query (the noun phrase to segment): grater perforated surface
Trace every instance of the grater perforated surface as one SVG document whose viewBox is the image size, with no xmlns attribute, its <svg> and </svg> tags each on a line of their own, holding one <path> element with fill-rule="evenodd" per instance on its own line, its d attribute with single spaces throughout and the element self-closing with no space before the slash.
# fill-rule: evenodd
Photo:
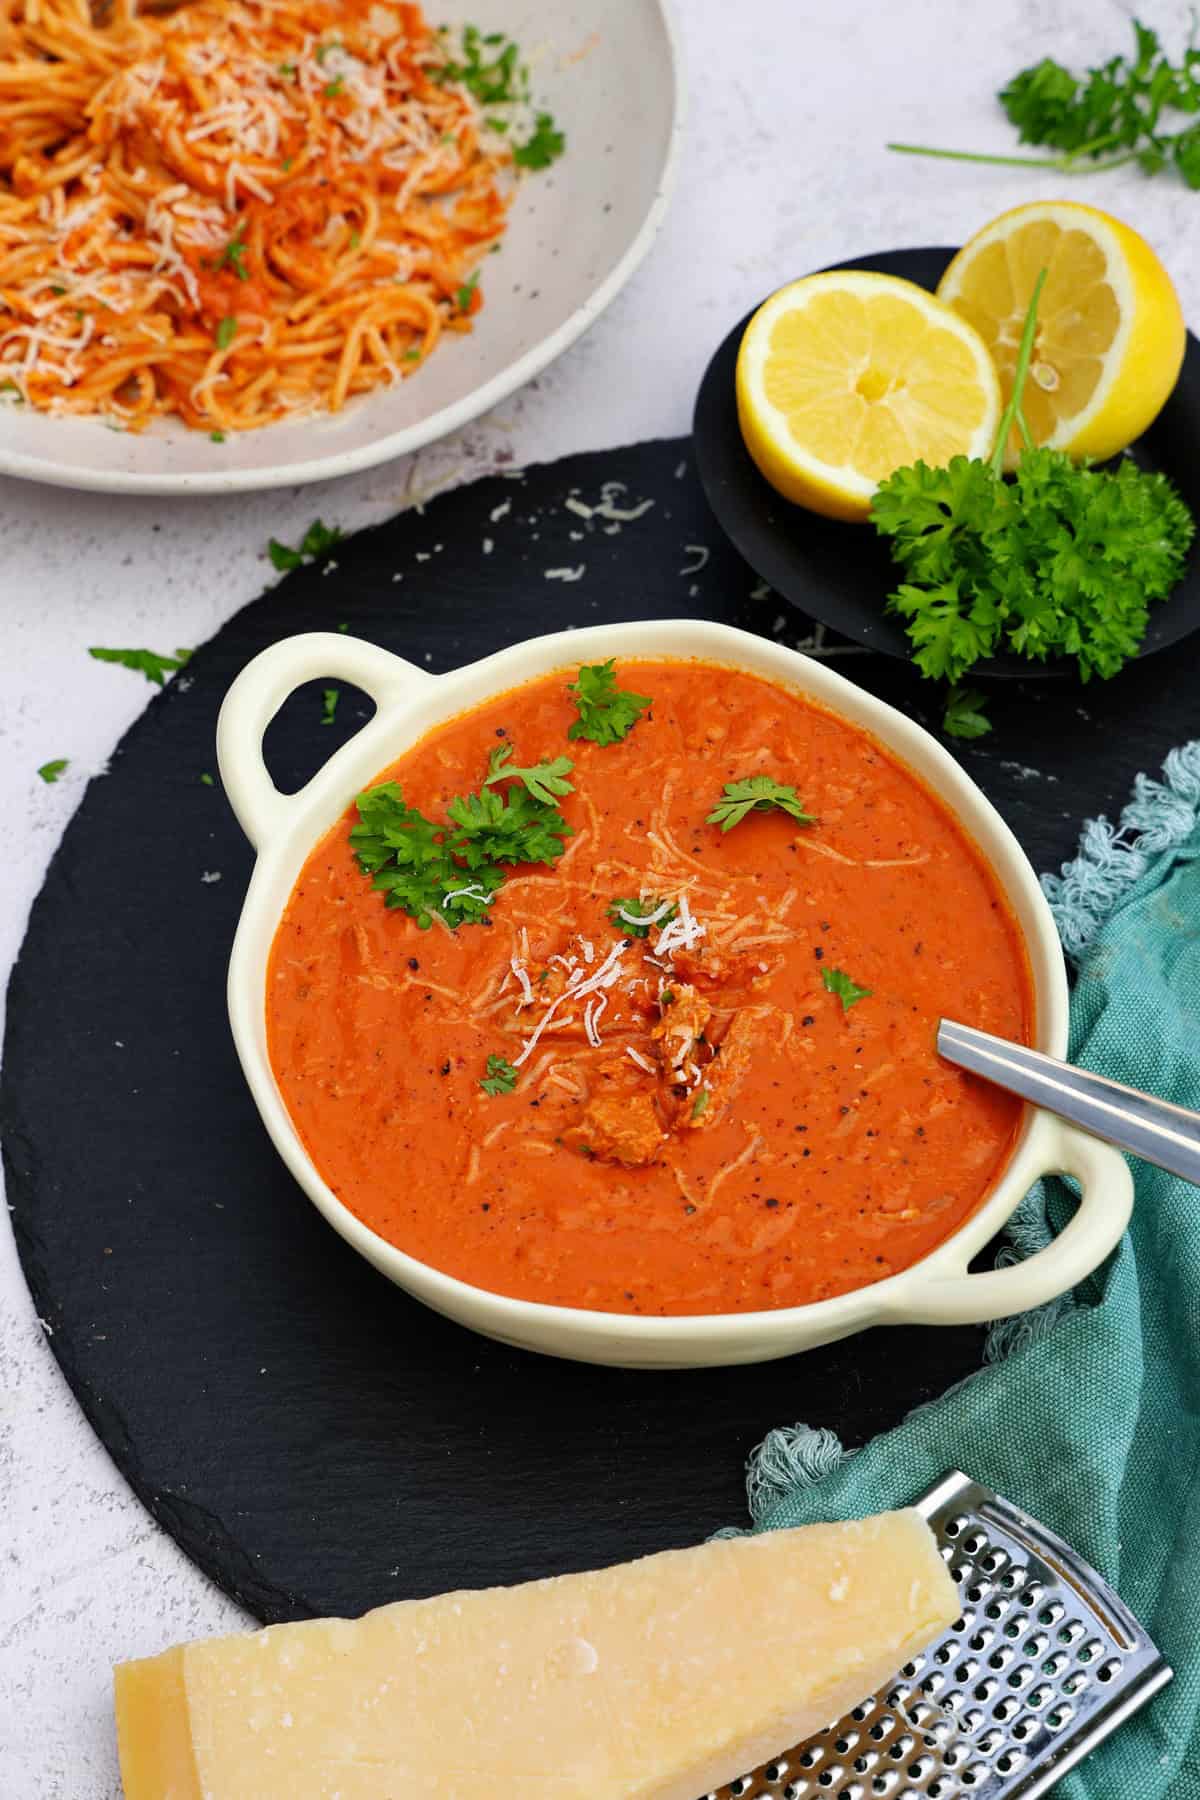
<svg viewBox="0 0 1200 1800">
<path fill-rule="evenodd" d="M 901 1671 L 895 1682 L 795 1749 L 704 1800 L 1019 1800 L 1035 1800 L 1172 1678 L 1170 1670 L 1146 1634 L 1109 1586 L 1062 1541 L 1012 1504 L 955 1471 L 915 1503 L 933 1528 L 962 1598 L 963 1613 L 952 1629 Z"/>
</svg>

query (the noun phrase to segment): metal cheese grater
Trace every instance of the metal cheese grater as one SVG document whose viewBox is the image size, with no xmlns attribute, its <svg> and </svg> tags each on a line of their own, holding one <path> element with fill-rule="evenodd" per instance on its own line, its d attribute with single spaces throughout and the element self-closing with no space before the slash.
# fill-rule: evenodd
<svg viewBox="0 0 1200 1800">
<path fill-rule="evenodd" d="M 1012 1504 L 958 1472 L 951 1472 L 915 1503 L 934 1531 L 962 1596 L 963 1611 L 955 1626 L 903 1669 L 895 1682 L 802 1745 L 711 1795 L 706 1800 L 995 1800 L 1036 1800 L 1171 1680 L 1172 1672 L 1141 1627 L 1109 1586 L 1060 1539 Z"/>
</svg>

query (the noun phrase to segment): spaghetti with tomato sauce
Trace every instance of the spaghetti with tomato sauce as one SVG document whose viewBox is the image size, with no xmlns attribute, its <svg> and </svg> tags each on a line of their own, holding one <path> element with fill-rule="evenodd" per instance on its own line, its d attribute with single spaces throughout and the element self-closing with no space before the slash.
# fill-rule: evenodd
<svg viewBox="0 0 1200 1800">
<path fill-rule="evenodd" d="M 465 332 L 481 304 L 478 269 L 505 229 L 513 154 L 504 119 L 485 115 L 442 40 L 410 0 L 196 0 L 165 16 L 141 16 L 131 0 L 114 0 L 103 25 L 95 23 L 87 0 L 0 0 L 0 392 L 54 414 L 100 414 L 134 431 L 166 414 L 218 435 L 343 406 L 349 398 L 414 374 L 445 334 Z"/>
<path fill-rule="evenodd" d="M 798 1305 L 856 1289 L 909 1266 L 953 1233 L 989 1193 L 1011 1154 L 1022 1116 L 1019 1102 L 940 1061 L 934 1050 L 936 1020 L 945 1013 L 1024 1042 L 1033 1028 L 1032 984 L 1020 933 L 992 870 L 943 803 L 871 736 L 792 691 L 746 672 L 691 663 L 639 660 L 617 671 L 653 703 L 617 743 L 567 740 L 576 712 L 564 673 L 533 681 L 433 730 L 386 772 L 410 807 L 440 818 L 452 797 L 480 787 L 498 746 L 512 746 L 512 769 L 570 753 L 572 790 L 557 801 L 569 833 L 554 863 L 513 868 L 488 906 L 489 923 L 429 924 L 388 909 L 354 861 L 350 812 L 309 856 L 281 920 L 270 956 L 266 1003 L 270 1057 L 283 1098 L 308 1153 L 336 1196 L 383 1238 L 424 1262 L 488 1290 L 553 1304 L 645 1314 L 723 1313 Z M 776 807 L 748 809 L 728 831 L 707 819 L 726 787 L 758 775 L 795 789 L 812 823 Z"/>
</svg>

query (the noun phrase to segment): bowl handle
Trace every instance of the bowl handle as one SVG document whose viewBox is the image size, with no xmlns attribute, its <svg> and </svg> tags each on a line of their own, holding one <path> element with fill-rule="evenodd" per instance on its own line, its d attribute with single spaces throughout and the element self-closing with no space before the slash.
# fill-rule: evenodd
<svg viewBox="0 0 1200 1800">
<path fill-rule="evenodd" d="M 244 832 L 256 850 L 282 826 L 303 792 L 286 796 L 276 788 L 263 762 L 262 745 L 267 726 L 294 689 L 308 680 L 335 676 L 364 690 L 379 707 L 417 697 L 435 677 L 398 656 L 364 640 L 333 633 L 315 632 L 287 637 L 259 654 L 237 675 L 222 704 L 217 726 L 217 753 L 223 786 Z"/>
<path fill-rule="evenodd" d="M 1133 1182 L 1125 1160 L 1114 1148 L 1065 1123 L 1058 1124 L 1056 1154 L 1047 1158 L 1042 1172 L 1075 1176 L 1081 1187 L 1080 1205 L 1067 1225 L 1047 1247 L 1013 1266 L 975 1273 L 967 1272 L 965 1256 L 961 1266 L 934 1274 L 898 1298 L 893 1322 L 960 1324 L 987 1322 L 1040 1306 L 1075 1286 L 1097 1267 L 1121 1239 L 1133 1207 Z"/>
</svg>

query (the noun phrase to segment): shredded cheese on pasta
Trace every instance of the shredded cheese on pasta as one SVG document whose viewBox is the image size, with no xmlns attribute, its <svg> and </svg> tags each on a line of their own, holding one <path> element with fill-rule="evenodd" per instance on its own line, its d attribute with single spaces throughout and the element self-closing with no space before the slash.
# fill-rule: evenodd
<svg viewBox="0 0 1200 1800">
<path fill-rule="evenodd" d="M 133 0 L 114 0 L 107 24 L 94 25 L 87 0 L 0 0 L 0 392 L 52 413 L 101 414 L 128 430 L 166 413 L 217 434 L 340 407 L 351 397 L 413 374 L 446 332 L 463 332 L 482 302 L 475 276 L 505 227 L 510 153 L 463 86 L 434 78 L 446 58 L 417 4 L 368 0 L 197 0 L 165 16 L 139 17 Z"/>
</svg>

